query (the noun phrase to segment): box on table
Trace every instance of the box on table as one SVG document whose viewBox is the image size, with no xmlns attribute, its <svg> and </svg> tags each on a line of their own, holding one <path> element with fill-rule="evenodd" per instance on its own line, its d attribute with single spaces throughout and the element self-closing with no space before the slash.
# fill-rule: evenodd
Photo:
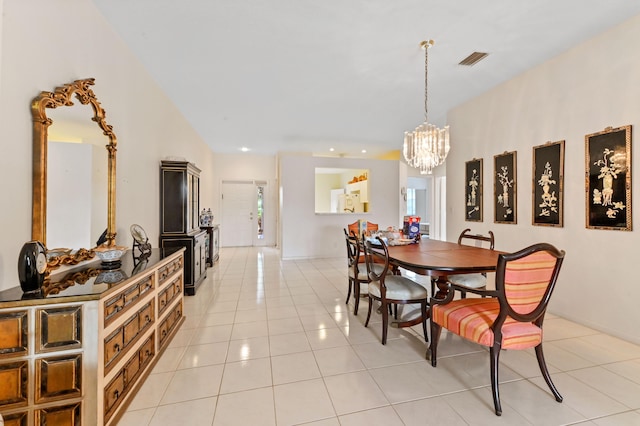
<svg viewBox="0 0 640 426">
<path fill-rule="evenodd" d="M 420 216 L 404 216 L 403 227 L 403 234 L 408 238 L 414 238 L 420 234 Z"/>
</svg>

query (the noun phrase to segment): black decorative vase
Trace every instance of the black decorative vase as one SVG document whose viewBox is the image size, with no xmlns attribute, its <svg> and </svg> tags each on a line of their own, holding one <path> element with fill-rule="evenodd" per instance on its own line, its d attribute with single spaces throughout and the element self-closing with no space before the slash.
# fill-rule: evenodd
<svg viewBox="0 0 640 426">
<path fill-rule="evenodd" d="M 44 277 L 47 266 L 46 249 L 44 245 L 38 241 L 29 241 L 22 246 L 18 261 L 18 273 L 20 285 L 24 293 L 36 293 L 40 291 L 44 281 Z"/>
</svg>

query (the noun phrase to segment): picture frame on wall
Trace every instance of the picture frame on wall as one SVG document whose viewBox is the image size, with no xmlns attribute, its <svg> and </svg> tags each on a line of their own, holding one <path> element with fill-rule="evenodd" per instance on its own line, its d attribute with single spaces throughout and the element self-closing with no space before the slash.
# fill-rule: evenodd
<svg viewBox="0 0 640 426">
<path fill-rule="evenodd" d="M 493 201 L 494 207 L 494 223 L 517 224 L 517 167 L 517 151 L 512 151 L 494 156 L 494 197 Z"/>
<path fill-rule="evenodd" d="M 475 158 L 465 163 L 465 220 L 475 222 L 483 222 L 483 159 L 477 159 Z"/>
<path fill-rule="evenodd" d="M 533 147 L 533 158 L 532 223 L 533 225 L 544 226 L 563 227 L 563 203 L 564 171 L 564 154 L 565 140 L 554 142 L 548 142 L 542 145 Z"/>
<path fill-rule="evenodd" d="M 586 228 L 597 229 L 632 231 L 631 168 L 631 125 L 614 128 L 608 127 L 603 131 L 591 134 L 585 136 L 585 167 Z"/>
</svg>

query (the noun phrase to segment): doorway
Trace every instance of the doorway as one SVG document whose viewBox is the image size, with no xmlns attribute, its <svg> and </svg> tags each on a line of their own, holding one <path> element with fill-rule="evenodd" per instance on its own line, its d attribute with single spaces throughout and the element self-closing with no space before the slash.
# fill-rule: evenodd
<svg viewBox="0 0 640 426">
<path fill-rule="evenodd" d="M 265 207 L 265 197 L 267 185 L 267 181 L 222 181 L 221 200 L 222 213 L 221 224 L 221 247 L 240 247 L 264 245 Z"/>
<path fill-rule="evenodd" d="M 436 232 L 436 223 L 435 219 L 436 213 L 434 210 L 435 203 L 434 194 L 434 180 L 433 176 L 410 177 L 407 178 L 406 207 L 406 215 L 420 216 L 420 231 L 423 236 L 427 236 L 433 239 Z"/>
</svg>

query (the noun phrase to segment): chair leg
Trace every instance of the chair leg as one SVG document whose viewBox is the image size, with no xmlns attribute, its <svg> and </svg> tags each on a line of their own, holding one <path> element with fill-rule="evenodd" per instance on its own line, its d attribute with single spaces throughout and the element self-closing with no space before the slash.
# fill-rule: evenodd
<svg viewBox="0 0 640 426">
<path fill-rule="evenodd" d="M 491 383 L 494 403 L 495 413 L 497 416 L 501 416 L 502 413 L 498 387 L 499 383 L 498 378 L 498 366 L 500 351 L 500 346 L 495 344 L 490 348 L 490 356 L 491 378 Z"/>
<path fill-rule="evenodd" d="M 398 318 L 398 306 L 397 302 L 394 306 L 394 319 L 397 320 Z"/>
<path fill-rule="evenodd" d="M 346 302 L 344 303 L 348 304 L 350 298 L 352 287 L 353 282 L 352 282 L 351 278 L 349 278 L 348 285 L 348 292 L 346 300 Z"/>
<path fill-rule="evenodd" d="M 387 336 L 387 330 L 389 318 L 389 313 L 387 309 L 387 303 L 384 299 L 382 302 L 382 318 L 383 322 L 382 327 L 382 344 L 386 346 Z"/>
<path fill-rule="evenodd" d="M 461 291 L 461 299 L 465 299 L 466 297 L 466 291 Z"/>
<path fill-rule="evenodd" d="M 364 326 L 367 327 L 368 327 L 368 325 L 371 315 L 373 303 L 373 299 L 370 294 L 368 297 L 369 302 L 368 307 L 368 311 L 366 320 Z"/>
<path fill-rule="evenodd" d="M 354 282 L 354 296 L 355 300 L 354 307 L 354 315 L 357 315 L 359 306 L 360 298 L 360 283 L 357 279 Z"/>
<path fill-rule="evenodd" d="M 425 341 L 425 343 L 429 341 L 428 337 L 427 328 L 427 302 L 422 300 L 421 304 L 421 308 L 422 320 L 423 330 Z"/>
<path fill-rule="evenodd" d="M 535 349 L 536 355 L 541 372 L 546 382 L 554 396 L 557 402 L 562 402 L 563 398 L 556 388 L 551 379 L 550 375 L 548 371 L 544 357 L 541 342 Z"/>
<path fill-rule="evenodd" d="M 431 362 L 432 366 L 435 367 L 437 366 L 437 348 L 441 333 L 442 327 L 431 319 L 430 323 L 431 335 L 431 342 L 428 350 L 428 354 L 430 354 Z"/>
</svg>

